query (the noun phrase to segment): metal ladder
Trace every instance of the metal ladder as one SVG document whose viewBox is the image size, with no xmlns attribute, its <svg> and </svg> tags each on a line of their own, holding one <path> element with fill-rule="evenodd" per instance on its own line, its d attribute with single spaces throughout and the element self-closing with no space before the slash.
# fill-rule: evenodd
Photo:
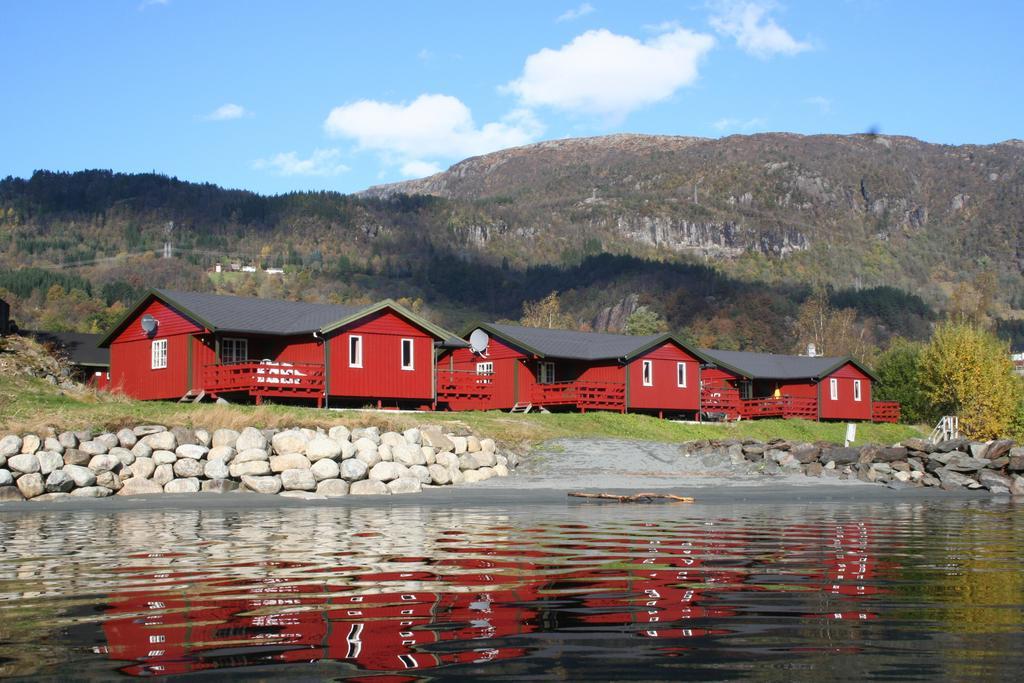
<svg viewBox="0 0 1024 683">
<path fill-rule="evenodd" d="M 935 444 L 952 439 L 960 438 L 959 420 L 957 416 L 943 416 L 936 426 L 929 437 L 929 441 Z"/>
</svg>

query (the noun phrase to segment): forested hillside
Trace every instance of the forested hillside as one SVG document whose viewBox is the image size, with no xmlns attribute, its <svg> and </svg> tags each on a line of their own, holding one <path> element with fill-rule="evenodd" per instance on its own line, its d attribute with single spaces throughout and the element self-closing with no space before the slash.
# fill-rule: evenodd
<svg viewBox="0 0 1024 683">
<path fill-rule="evenodd" d="M 654 316 L 656 326 L 681 332 L 702 344 L 789 352 L 808 341 L 798 322 L 812 300 L 836 313 L 833 336 L 856 337 L 855 350 L 874 349 L 896 334 L 921 339 L 939 314 L 1011 320 L 1021 306 L 1024 196 L 1024 147 L 1016 143 L 979 147 L 941 147 L 903 138 L 760 136 L 710 140 L 629 136 L 551 142 L 470 159 L 439 176 L 352 196 L 325 192 L 264 196 L 150 174 L 36 172 L 31 178 L 0 180 L 0 296 L 11 300 L 23 325 L 101 330 L 136 295 L 151 285 L 354 303 L 385 296 L 401 298 L 457 330 L 477 318 L 520 319 L 524 303 L 558 292 L 558 305 L 574 326 L 621 331 L 638 308 Z M 286 274 L 210 273 L 215 263 L 284 268 Z M 1015 333 L 1021 327 L 1012 321 L 1000 328 Z"/>
</svg>

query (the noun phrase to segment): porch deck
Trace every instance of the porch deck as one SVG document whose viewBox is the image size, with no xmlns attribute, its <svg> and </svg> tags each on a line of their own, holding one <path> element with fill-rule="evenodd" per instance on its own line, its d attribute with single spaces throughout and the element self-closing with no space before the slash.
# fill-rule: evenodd
<svg viewBox="0 0 1024 683">
<path fill-rule="evenodd" d="M 318 407 L 322 406 L 325 389 L 325 368 L 323 364 L 255 361 L 244 361 L 235 363 L 222 363 L 204 366 L 202 374 L 202 390 L 216 398 L 219 394 L 244 393 L 255 398 L 257 405 L 265 398 L 315 399 Z"/>
<path fill-rule="evenodd" d="M 772 418 L 818 420 L 818 403 L 816 397 L 804 397 L 785 395 L 778 397 L 741 398 L 738 390 L 731 388 L 705 388 L 702 392 L 702 412 L 724 414 L 726 420 Z M 872 402 L 871 421 L 896 423 L 900 417 L 900 406 L 898 402 Z"/>
<path fill-rule="evenodd" d="M 535 385 L 528 400 L 535 406 L 553 407 L 564 406 L 573 407 L 583 412 L 587 410 L 608 410 L 625 412 L 625 386 L 621 383 L 576 380 Z"/>
</svg>

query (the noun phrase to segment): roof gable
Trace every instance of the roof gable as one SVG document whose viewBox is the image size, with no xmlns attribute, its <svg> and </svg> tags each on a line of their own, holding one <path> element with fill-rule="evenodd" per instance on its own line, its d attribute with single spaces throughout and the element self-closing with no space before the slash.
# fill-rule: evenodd
<svg viewBox="0 0 1024 683">
<path fill-rule="evenodd" d="M 536 356 L 589 361 L 615 359 L 630 359 L 666 342 L 674 343 L 689 352 L 694 352 L 671 334 L 645 335 L 641 336 L 529 327 L 516 325 L 493 323 L 480 323 L 469 329 L 480 328 Z"/>
<path fill-rule="evenodd" d="M 848 363 L 853 365 L 873 379 L 877 379 L 866 367 L 849 357 L 802 356 L 754 352 L 732 351 L 702 348 L 699 353 L 713 364 L 750 379 L 765 379 L 780 380 L 803 379 L 820 380 Z"/>
</svg>

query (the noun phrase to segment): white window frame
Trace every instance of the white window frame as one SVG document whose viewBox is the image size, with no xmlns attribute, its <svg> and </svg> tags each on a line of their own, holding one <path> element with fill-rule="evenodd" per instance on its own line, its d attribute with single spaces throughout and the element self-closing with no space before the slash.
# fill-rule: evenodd
<svg viewBox="0 0 1024 683">
<path fill-rule="evenodd" d="M 540 362 L 538 366 L 539 367 L 538 376 L 538 384 L 551 384 L 555 383 L 555 363 L 551 362 Z"/>
<path fill-rule="evenodd" d="M 687 388 L 688 382 L 687 364 L 684 362 L 677 362 L 677 388 Z"/>
<path fill-rule="evenodd" d="M 644 360 L 642 363 L 642 385 L 646 387 L 653 387 L 653 361 L 649 360 Z"/>
<path fill-rule="evenodd" d="M 166 369 L 168 361 L 168 341 L 165 337 L 164 339 L 156 339 L 151 342 L 151 369 Z"/>
<path fill-rule="evenodd" d="M 492 360 L 488 362 L 480 362 L 476 363 L 476 374 L 479 376 L 483 376 L 487 378 L 476 381 L 480 384 L 488 384 L 492 383 L 492 377 L 494 373 L 494 364 Z"/>
<path fill-rule="evenodd" d="M 862 401 L 862 385 L 861 380 L 857 379 L 858 380 L 854 380 L 853 385 L 854 401 L 858 402 Z"/>
<path fill-rule="evenodd" d="M 221 339 L 220 350 L 220 363 L 237 363 L 249 360 L 248 343 L 248 338 L 225 337 Z M 228 347 L 232 349 L 231 355 L 224 353 Z M 239 355 L 239 350 L 242 350 L 241 357 Z"/>
<path fill-rule="evenodd" d="M 838 378 L 830 378 L 829 388 L 830 394 L 830 400 L 834 401 L 838 401 Z"/>
<path fill-rule="evenodd" d="M 411 371 L 415 369 L 415 352 L 414 339 L 410 338 L 402 338 L 400 344 L 400 362 L 402 370 Z M 405 363 L 406 349 L 406 344 L 408 344 L 408 364 Z"/>
<path fill-rule="evenodd" d="M 350 335 L 348 339 L 348 364 L 350 368 L 363 368 L 363 339 L 361 335 Z"/>
</svg>

